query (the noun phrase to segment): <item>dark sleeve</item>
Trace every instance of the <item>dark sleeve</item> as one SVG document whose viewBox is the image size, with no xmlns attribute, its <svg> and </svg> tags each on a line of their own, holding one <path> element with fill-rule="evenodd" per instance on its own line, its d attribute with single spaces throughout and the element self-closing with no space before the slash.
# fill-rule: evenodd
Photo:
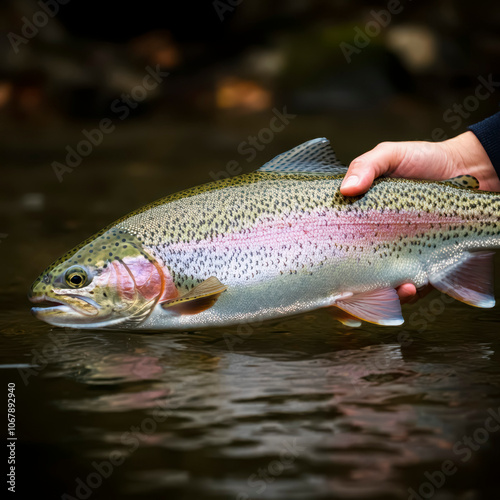
<svg viewBox="0 0 500 500">
<path fill-rule="evenodd" d="M 500 179 L 500 112 L 476 124 L 469 126 L 468 130 L 472 131 L 477 137 L 486 151 Z"/>
</svg>

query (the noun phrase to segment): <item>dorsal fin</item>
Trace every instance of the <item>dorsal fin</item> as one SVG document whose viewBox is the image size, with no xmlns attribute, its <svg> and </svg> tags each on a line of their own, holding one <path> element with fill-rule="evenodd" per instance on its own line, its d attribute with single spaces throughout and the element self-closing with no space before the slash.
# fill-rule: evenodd
<svg viewBox="0 0 500 500">
<path fill-rule="evenodd" d="M 306 142 L 288 151 L 277 156 L 257 170 L 262 172 L 285 173 L 290 173 L 295 172 L 306 173 L 345 174 L 348 168 L 338 161 L 328 139 L 324 138 L 318 138 Z"/>
<path fill-rule="evenodd" d="M 440 182 L 446 183 L 450 183 L 456 186 L 465 188 L 478 189 L 479 187 L 479 181 L 474 177 L 470 175 L 462 175 L 449 179 Z"/>
</svg>

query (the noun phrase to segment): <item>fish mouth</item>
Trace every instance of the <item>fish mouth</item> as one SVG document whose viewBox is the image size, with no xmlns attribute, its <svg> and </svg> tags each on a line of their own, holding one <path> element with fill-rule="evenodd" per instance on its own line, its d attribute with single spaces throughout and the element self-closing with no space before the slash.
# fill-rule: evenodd
<svg viewBox="0 0 500 500">
<path fill-rule="evenodd" d="M 78 296 L 64 297 L 64 301 L 44 295 L 39 296 L 32 296 L 28 299 L 38 306 L 31 309 L 32 314 L 37 318 L 55 326 L 65 326 L 76 323 L 81 324 L 90 322 L 93 318 L 99 314 L 100 307 L 92 300 L 85 297 Z"/>
<path fill-rule="evenodd" d="M 31 313 L 39 319 L 43 320 L 56 314 L 62 314 L 74 312 L 72 308 L 62 302 L 51 299 L 44 297 L 30 297 L 30 301 L 39 305 L 31 308 Z"/>
<path fill-rule="evenodd" d="M 56 327 L 75 328 L 89 329 L 104 328 L 119 329 L 125 324 L 129 328 L 134 328 L 143 321 L 149 312 L 149 308 L 144 307 L 140 309 L 133 315 L 113 315 L 104 311 L 100 305 L 90 298 L 74 295 L 62 295 L 60 300 L 56 297 L 44 295 L 32 295 L 28 297 L 31 302 L 37 305 L 37 307 L 32 307 L 31 312 L 36 318 Z M 146 305 L 152 305 L 150 300 Z"/>
</svg>

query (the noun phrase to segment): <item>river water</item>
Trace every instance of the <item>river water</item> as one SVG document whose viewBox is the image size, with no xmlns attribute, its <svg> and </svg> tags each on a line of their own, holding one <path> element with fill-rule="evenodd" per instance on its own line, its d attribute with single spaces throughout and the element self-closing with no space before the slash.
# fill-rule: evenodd
<svg viewBox="0 0 500 500">
<path fill-rule="evenodd" d="M 346 328 L 322 311 L 250 328 L 186 332 L 144 333 L 69 330 L 50 327 L 31 317 L 25 294 L 31 280 L 55 257 L 105 224 L 148 200 L 209 179 L 206 172 L 215 169 L 218 161 L 233 159 L 227 151 L 202 164 L 201 152 L 160 156 L 149 149 L 135 154 L 148 159 L 125 161 L 126 150 L 109 159 L 104 152 L 94 163 L 73 172 L 59 184 L 48 166 L 30 169 L 13 154 L 5 176 L 0 250 L 4 267 L 0 319 L 0 375 L 7 402 L 7 383 L 16 383 L 16 486 L 19 498 L 142 499 L 305 499 L 403 499 L 470 500 L 499 498 L 498 469 L 500 454 L 500 308 L 481 310 L 444 298 L 436 292 L 404 310 L 406 322 L 402 327 L 381 327 L 365 324 L 359 329 Z M 176 169 L 192 168 L 189 178 L 161 166 L 177 159 Z M 55 158 L 50 151 L 36 164 Z"/>
</svg>

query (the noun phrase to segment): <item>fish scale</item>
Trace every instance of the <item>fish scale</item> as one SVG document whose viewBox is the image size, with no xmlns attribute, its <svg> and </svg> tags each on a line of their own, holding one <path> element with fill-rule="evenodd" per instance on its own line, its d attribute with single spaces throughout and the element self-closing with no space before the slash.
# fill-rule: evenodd
<svg viewBox="0 0 500 500">
<path fill-rule="evenodd" d="M 331 306 L 344 310 L 346 324 L 356 324 L 355 318 L 388 325 L 402 323 L 401 311 L 394 288 L 409 281 L 419 287 L 429 283 L 460 300 L 481 307 L 491 307 L 494 303 L 489 275 L 491 255 L 485 251 L 500 247 L 500 194 L 470 189 L 476 180 L 466 175 L 449 182 L 386 178 L 377 179 L 364 196 L 344 197 L 339 189 L 347 168 L 340 165 L 326 139 L 315 139 L 279 156 L 255 172 L 189 189 L 154 202 L 119 220 L 66 254 L 41 275 L 32 288 L 32 295 L 50 296 L 52 291 L 63 301 L 64 288 L 54 291 L 54 282 L 61 284 L 70 266 L 84 265 L 83 273 L 96 276 L 88 286 L 93 297 L 111 282 L 116 283 L 111 306 L 107 293 L 95 307 L 116 316 L 118 309 L 123 317 L 114 319 L 109 325 L 145 329 L 196 328 L 259 321 Z M 84 287 L 65 292 L 72 297 L 72 307 L 78 304 L 75 295 L 88 302 Z M 120 287 L 120 280 L 129 282 L 125 292 Z M 113 260 L 113 274 L 110 278 L 109 263 Z M 101 317 L 99 326 L 108 326 Z M 137 278 L 144 284 L 138 288 Z"/>
<path fill-rule="evenodd" d="M 165 199 L 163 204 L 124 220 L 119 227 L 134 235 L 175 273 L 179 287 L 190 280 L 190 286 L 206 278 L 208 273 L 220 276 L 221 281 L 232 277 L 229 272 L 244 274 L 247 280 L 259 269 L 248 254 L 239 247 L 237 254 L 213 259 L 214 249 L 224 248 L 224 242 L 232 234 L 240 234 L 241 242 L 251 240 L 267 225 L 266 246 L 254 249 L 258 262 L 269 263 L 273 256 L 264 250 L 288 233 L 295 247 L 282 255 L 276 252 L 275 261 L 281 257 L 280 270 L 293 273 L 302 262 L 298 257 L 302 244 L 300 236 L 295 234 L 297 223 L 300 219 L 315 213 L 317 217 L 316 225 L 310 225 L 310 231 L 316 230 L 318 222 L 328 214 L 331 225 L 325 227 L 331 246 L 347 254 L 350 250 L 337 243 L 340 225 L 344 231 L 347 225 L 357 226 L 369 224 L 375 228 L 373 239 L 366 241 L 366 235 L 349 234 L 358 247 L 350 249 L 352 253 L 398 258 L 413 251 L 413 246 L 435 249 L 439 241 L 460 241 L 466 233 L 486 234 L 498 227 L 498 219 L 494 214 L 500 199 L 485 193 L 471 192 L 435 182 L 400 179 L 381 179 L 376 182 L 367 196 L 347 199 L 338 193 L 343 176 L 324 176 L 320 179 L 311 179 L 304 175 L 287 175 L 279 177 L 271 174 L 258 173 L 244 176 L 222 186 L 208 184 L 205 192 L 192 197 Z M 292 215 L 296 216 L 288 230 L 278 227 Z M 411 224 L 412 237 L 398 227 Z M 415 224 L 426 227 L 425 231 L 415 233 Z M 175 233 L 168 228 L 175 219 Z M 448 194 L 453 194 L 453 207 L 449 202 Z M 218 196 L 214 201 L 214 186 Z M 389 221 L 384 224 L 384 213 Z M 337 231 L 329 230 L 336 225 Z M 397 232 L 397 240 L 392 239 Z"/>
</svg>

